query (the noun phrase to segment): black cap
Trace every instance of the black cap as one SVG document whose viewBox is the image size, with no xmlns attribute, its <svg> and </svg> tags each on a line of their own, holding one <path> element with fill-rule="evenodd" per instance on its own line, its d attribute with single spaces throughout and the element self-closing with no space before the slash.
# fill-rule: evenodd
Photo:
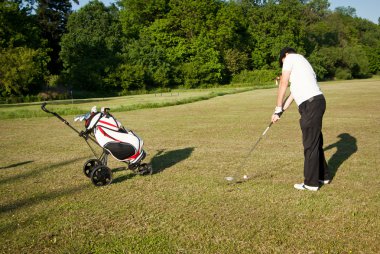
<svg viewBox="0 0 380 254">
<path fill-rule="evenodd" d="M 280 67 L 284 66 L 283 65 L 282 59 L 286 56 L 286 53 L 296 53 L 295 49 L 289 47 L 285 47 L 280 51 L 279 62 Z"/>
</svg>

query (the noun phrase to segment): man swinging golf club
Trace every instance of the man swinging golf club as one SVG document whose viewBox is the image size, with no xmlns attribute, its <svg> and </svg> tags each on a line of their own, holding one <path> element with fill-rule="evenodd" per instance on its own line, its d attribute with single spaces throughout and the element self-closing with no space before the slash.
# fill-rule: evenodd
<svg viewBox="0 0 380 254">
<path fill-rule="evenodd" d="M 294 49 L 289 47 L 285 47 L 280 51 L 279 63 L 282 68 L 282 76 L 279 84 L 277 98 L 277 105 L 272 116 L 272 123 L 276 123 L 285 109 L 295 100 L 300 114 L 300 125 L 302 132 L 302 136 L 304 151 L 304 182 L 299 184 L 295 184 L 294 188 L 301 190 L 317 191 L 321 184 L 327 184 L 330 182 L 328 173 L 328 169 L 323 150 L 322 120 L 326 107 L 326 101 L 317 83 L 316 76 L 312 67 L 308 61 L 301 55 L 296 53 Z M 284 98 L 289 82 L 291 83 L 290 88 L 291 94 L 283 105 Z"/>
</svg>

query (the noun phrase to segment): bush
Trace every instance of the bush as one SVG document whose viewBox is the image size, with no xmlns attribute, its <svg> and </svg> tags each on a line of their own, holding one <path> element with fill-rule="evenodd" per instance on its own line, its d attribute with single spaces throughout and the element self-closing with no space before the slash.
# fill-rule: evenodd
<svg viewBox="0 0 380 254">
<path fill-rule="evenodd" d="M 352 79 L 352 75 L 349 69 L 343 68 L 337 68 L 337 69 L 335 73 L 335 78 L 338 80 L 343 80 Z"/>
<path fill-rule="evenodd" d="M 275 70 L 257 70 L 251 71 L 245 70 L 240 73 L 236 75 L 232 78 L 232 84 L 241 83 L 262 83 L 273 82 L 273 81 L 279 73 Z"/>
</svg>

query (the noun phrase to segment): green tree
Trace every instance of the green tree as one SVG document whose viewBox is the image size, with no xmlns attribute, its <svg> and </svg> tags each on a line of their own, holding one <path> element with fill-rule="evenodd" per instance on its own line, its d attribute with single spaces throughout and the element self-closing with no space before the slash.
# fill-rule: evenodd
<svg viewBox="0 0 380 254">
<path fill-rule="evenodd" d="M 62 64 L 59 58 L 59 54 L 61 49 L 59 44 L 63 35 L 66 31 L 66 25 L 68 18 L 71 13 L 71 8 L 72 6 L 70 0 L 36 0 L 37 4 L 36 12 L 36 16 L 42 32 L 41 34 L 42 38 L 46 39 L 48 43 L 48 47 L 52 49 L 49 53 L 51 60 L 48 65 L 49 73 L 55 74 L 59 74 L 62 69 Z M 78 0 L 72 0 L 78 4 Z"/>
<path fill-rule="evenodd" d="M 251 11 L 248 30 L 251 36 L 253 44 L 252 57 L 252 64 L 254 69 L 267 69 L 276 68 L 278 65 L 278 52 L 285 46 L 291 46 L 297 48 L 298 52 L 303 52 L 306 24 L 304 21 L 304 5 L 298 0 L 284 0 L 280 1 L 271 1 L 266 5 L 253 8 Z"/>
<path fill-rule="evenodd" d="M 221 3 L 220 1 L 212 0 L 195 0 L 191 1 L 175 0 L 171 0 L 169 4 L 170 10 L 167 17 L 171 23 L 172 28 L 176 35 L 189 39 L 196 37 L 203 32 L 207 32 L 214 27 L 214 20 Z"/>
<path fill-rule="evenodd" d="M 184 78 L 184 83 L 185 87 L 190 88 L 194 88 L 204 84 L 216 84 L 221 83 L 223 79 L 223 75 L 224 67 L 220 60 L 221 59 L 220 54 L 215 48 L 215 43 L 209 38 L 204 34 L 202 34 L 193 40 L 190 48 L 190 52 L 191 56 L 183 64 L 181 68 Z"/>
<path fill-rule="evenodd" d="M 44 47 L 43 42 L 41 39 L 41 33 L 36 17 L 32 15 L 32 10 L 29 6 L 25 5 L 25 6 L 19 1 L 14 1 L 6 0 L 4 1 L 0 1 L 0 47 L 4 48 L 11 47 L 19 47 L 24 46 L 36 49 L 42 47 Z"/>
<path fill-rule="evenodd" d="M 47 55 L 49 51 L 46 47 L 46 43 L 41 37 L 41 32 L 36 17 L 33 13 L 31 5 L 27 2 L 17 1 L 7 1 L 0 2 L 0 96 L 5 97 L 18 96 L 22 96 L 29 93 L 36 94 L 39 90 L 43 88 L 48 75 L 47 66 L 49 59 Z"/>
<path fill-rule="evenodd" d="M 356 17 L 356 9 L 350 6 L 344 7 L 345 6 L 335 7 L 335 12 L 341 15 L 353 17 Z"/>
<path fill-rule="evenodd" d="M 37 93 L 41 87 L 47 74 L 47 70 L 46 66 L 48 62 L 47 52 L 39 49 L 38 50 L 22 47 L 14 47 L 16 48 L 8 47 L 10 48 L 0 49 L 0 88 L 1 96 L 5 97 L 9 97 L 13 95 L 18 96 L 25 95 L 29 93 Z"/>
<path fill-rule="evenodd" d="M 305 12 L 306 16 L 305 18 L 310 22 L 320 21 L 321 20 L 327 17 L 331 12 L 329 9 L 330 5 L 329 1 L 327 0 L 310 0 L 306 5 Z"/>
<path fill-rule="evenodd" d="M 60 55 L 63 62 L 64 68 L 63 74 L 67 84 L 75 88 L 90 90 L 102 90 L 116 84 L 110 84 L 114 79 L 113 73 L 119 64 L 119 57 L 118 55 L 121 50 L 121 31 L 120 24 L 118 20 L 118 12 L 115 6 L 105 7 L 104 4 L 98 1 L 92 1 L 70 16 L 67 26 L 68 31 L 62 38 L 61 46 L 62 50 Z"/>
<path fill-rule="evenodd" d="M 229 79 L 241 71 L 250 68 L 250 49 L 252 44 L 250 39 L 251 37 L 247 31 L 248 23 L 248 10 L 253 6 L 244 2 L 242 3 L 237 3 L 232 1 L 227 4 L 223 4 L 217 13 L 215 20 L 214 29 L 209 30 L 208 35 L 216 42 L 216 48 L 220 53 L 222 57 L 222 61 L 225 67 L 226 73 L 224 82 L 229 82 Z"/>
<path fill-rule="evenodd" d="M 138 0 L 120 0 L 118 4 L 119 4 L 121 8 L 120 13 L 120 21 L 123 29 L 124 35 L 128 38 L 138 38 L 140 32 L 142 28 L 150 26 L 156 19 L 163 18 L 168 11 L 169 7 L 168 6 L 169 0 L 148 0 L 144 1 Z"/>
<path fill-rule="evenodd" d="M 354 45 L 356 46 L 351 46 L 343 48 L 342 49 L 342 59 L 341 66 L 346 68 L 350 73 L 353 78 L 366 78 L 370 76 L 370 74 L 369 63 L 368 58 L 364 49 L 361 45 Z"/>
<path fill-rule="evenodd" d="M 140 90 L 169 87 L 171 81 L 171 65 L 167 57 L 167 52 L 163 45 L 154 40 L 154 34 L 150 33 L 151 29 L 145 29 L 140 39 L 128 44 L 127 49 L 123 55 L 123 63 L 120 70 L 121 72 L 123 93 L 132 90 Z"/>
<path fill-rule="evenodd" d="M 370 73 L 375 74 L 380 72 L 380 26 L 373 23 L 365 19 L 357 18 L 355 21 L 355 29 L 357 29 L 359 34 L 358 38 L 358 42 L 362 45 L 368 59 L 369 69 Z"/>
</svg>

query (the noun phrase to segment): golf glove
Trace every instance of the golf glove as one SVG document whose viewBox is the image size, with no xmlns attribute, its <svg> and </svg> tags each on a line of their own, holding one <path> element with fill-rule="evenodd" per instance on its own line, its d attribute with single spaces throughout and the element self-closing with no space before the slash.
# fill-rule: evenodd
<svg viewBox="0 0 380 254">
<path fill-rule="evenodd" d="M 283 113 L 284 112 L 282 107 L 276 106 L 275 109 L 274 114 L 278 116 L 280 118 Z"/>
</svg>

